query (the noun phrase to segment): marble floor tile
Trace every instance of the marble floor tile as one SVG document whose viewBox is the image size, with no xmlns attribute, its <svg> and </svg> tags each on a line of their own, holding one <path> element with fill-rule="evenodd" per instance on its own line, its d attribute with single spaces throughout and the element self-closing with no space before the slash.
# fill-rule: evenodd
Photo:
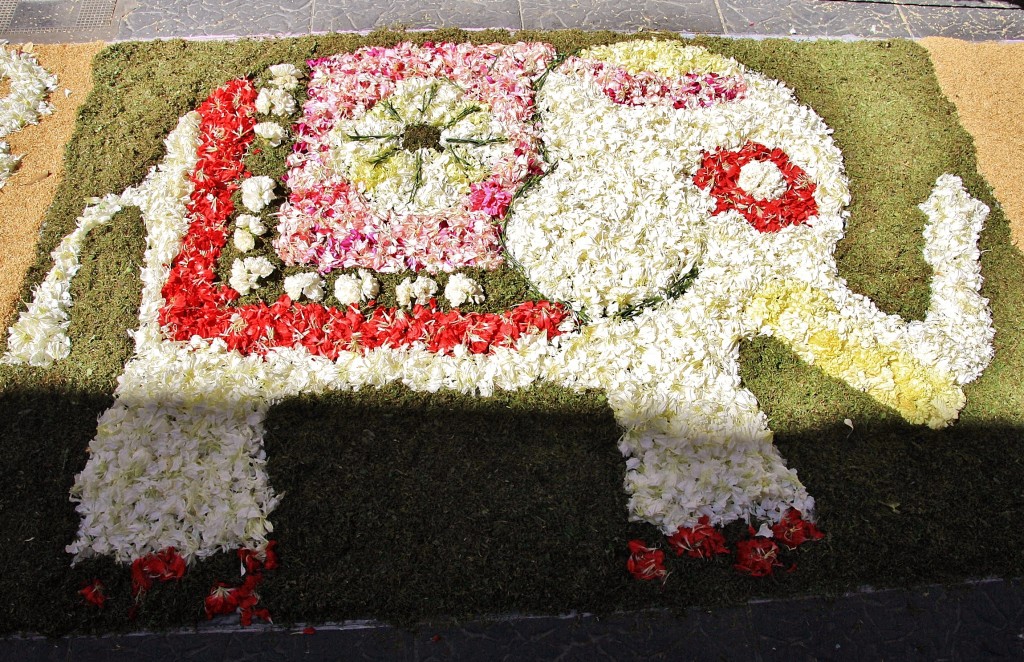
<svg viewBox="0 0 1024 662">
<path fill-rule="evenodd" d="M 628 31 L 645 30 L 663 30 L 687 33 L 720 34 L 724 31 L 722 21 L 714 0 L 635 0 L 628 2 L 611 2 L 604 0 L 521 0 L 524 27 L 528 29 L 552 29 L 575 28 L 587 30 L 606 29 Z"/>
<path fill-rule="evenodd" d="M 979 41 L 988 40 L 1024 40 L 1024 9 L 964 9 L 944 7 L 911 6 L 907 5 L 900 8 L 906 19 L 913 37 L 942 36 Z"/>
<path fill-rule="evenodd" d="M 727 33 L 731 35 L 796 36 L 815 37 L 911 37 L 897 6 L 886 3 L 823 2 L 816 0 L 777 0 L 769 3 L 759 0 L 719 0 Z"/>
<path fill-rule="evenodd" d="M 446 27 L 459 27 L 468 29 L 491 28 L 522 29 L 522 22 L 518 0 L 423 0 L 416 2 L 405 0 L 316 0 L 312 20 L 312 32 L 357 31 L 391 27 L 403 27 L 409 29 L 422 29 Z"/>
<path fill-rule="evenodd" d="M 274 4 L 254 2 L 250 0 L 144 0 L 135 0 L 126 10 L 117 36 L 122 40 L 183 37 L 238 36 L 307 34 L 310 28 L 313 0 L 279 0 Z"/>
</svg>

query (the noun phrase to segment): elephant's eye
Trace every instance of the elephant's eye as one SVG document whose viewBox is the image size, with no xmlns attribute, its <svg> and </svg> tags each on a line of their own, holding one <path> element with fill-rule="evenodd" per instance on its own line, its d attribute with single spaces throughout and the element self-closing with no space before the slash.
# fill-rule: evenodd
<svg viewBox="0 0 1024 662">
<path fill-rule="evenodd" d="M 816 186 L 804 170 L 792 162 L 781 148 L 772 149 L 755 142 L 749 142 L 735 150 L 720 149 L 712 152 L 704 152 L 700 166 L 692 177 L 696 186 L 709 192 L 716 202 L 712 216 L 735 209 L 759 232 L 776 232 L 787 226 L 804 224 L 819 213 L 814 196 Z"/>
</svg>

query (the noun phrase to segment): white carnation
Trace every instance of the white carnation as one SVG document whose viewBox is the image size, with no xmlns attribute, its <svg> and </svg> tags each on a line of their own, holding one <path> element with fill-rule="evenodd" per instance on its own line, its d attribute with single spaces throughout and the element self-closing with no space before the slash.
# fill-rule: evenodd
<svg viewBox="0 0 1024 662">
<path fill-rule="evenodd" d="M 460 306 L 467 301 L 474 304 L 481 304 L 484 300 L 484 295 L 482 287 L 475 281 L 471 278 L 462 274 L 454 274 L 449 279 L 444 291 L 444 295 L 453 308 Z"/>
<path fill-rule="evenodd" d="M 274 266 L 264 257 L 251 257 L 242 259 L 237 259 L 233 262 L 229 281 L 229 285 L 243 296 L 259 286 L 258 279 L 268 277 L 274 270 Z"/>
<path fill-rule="evenodd" d="M 240 214 L 236 219 L 236 226 L 247 230 L 254 235 L 258 236 L 262 235 L 266 232 L 267 228 L 260 217 L 249 214 Z"/>
<path fill-rule="evenodd" d="M 269 72 L 273 78 L 267 83 L 273 87 L 285 90 L 293 90 L 298 87 L 299 81 L 303 76 L 301 72 L 295 65 L 288 63 L 282 63 L 269 67 Z"/>
<path fill-rule="evenodd" d="M 248 229 L 242 228 L 236 228 L 233 235 L 233 245 L 241 252 L 247 252 L 251 250 L 255 247 L 255 240 L 253 235 Z"/>
<path fill-rule="evenodd" d="M 360 281 L 360 289 L 362 298 L 366 300 L 374 299 L 379 293 L 379 283 L 372 273 L 365 269 L 359 269 L 358 273 Z"/>
<path fill-rule="evenodd" d="M 245 207 L 251 211 L 258 212 L 267 206 L 274 198 L 274 192 L 275 183 L 272 178 L 265 176 L 256 176 L 244 180 L 241 186 L 242 194 L 242 200 Z"/>
<path fill-rule="evenodd" d="M 284 285 L 285 293 L 294 301 L 299 299 L 304 296 L 313 301 L 319 301 L 324 297 L 323 280 L 319 275 L 313 272 L 306 272 L 289 276 L 285 278 Z"/>
<path fill-rule="evenodd" d="M 335 296 L 344 306 L 361 301 L 375 298 L 379 292 L 379 284 L 375 277 L 367 269 L 359 269 L 357 274 L 341 275 L 336 282 L 334 291 Z"/>
<path fill-rule="evenodd" d="M 257 97 L 255 104 L 258 112 L 265 115 L 269 114 L 281 116 L 292 114 L 298 108 L 295 99 L 289 94 L 287 90 L 279 88 L 261 88 Z"/>
<path fill-rule="evenodd" d="M 347 306 L 354 303 L 358 303 L 362 299 L 362 295 L 359 278 L 354 275 L 345 274 L 339 276 L 334 286 L 334 296 L 341 304 Z"/>
<path fill-rule="evenodd" d="M 400 307 L 410 307 L 413 301 L 418 304 L 423 305 L 427 304 L 432 296 L 436 293 L 438 288 L 437 284 L 434 280 L 420 275 L 414 282 L 409 278 L 404 279 L 396 288 L 396 299 Z"/>
<path fill-rule="evenodd" d="M 281 144 L 285 137 L 285 129 L 279 124 L 275 122 L 262 122 L 254 125 L 254 131 L 257 135 L 266 140 L 271 146 L 276 147 Z"/>
</svg>

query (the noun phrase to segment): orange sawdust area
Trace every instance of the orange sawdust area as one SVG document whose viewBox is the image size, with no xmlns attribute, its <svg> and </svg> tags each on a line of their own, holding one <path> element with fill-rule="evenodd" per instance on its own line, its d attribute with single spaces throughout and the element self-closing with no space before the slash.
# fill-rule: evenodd
<svg viewBox="0 0 1024 662">
<path fill-rule="evenodd" d="M 65 145 L 72 135 L 78 108 L 84 101 L 92 86 L 91 65 L 93 57 L 107 44 L 96 42 L 83 44 L 4 46 L 13 49 L 22 48 L 33 53 L 42 67 L 57 76 L 57 89 L 47 97 L 54 107 L 54 113 L 40 117 L 40 124 L 27 126 L 6 137 L 13 155 L 23 155 L 19 165 L 0 191 L 0 329 L 7 326 L 17 304 L 25 273 L 35 259 L 38 234 L 45 212 L 52 200 L 64 174 L 63 158 Z"/>
<path fill-rule="evenodd" d="M 1024 187 L 1020 184 L 1024 173 L 1024 60 L 1024 43 L 989 42 L 973 43 L 947 38 L 933 37 L 919 41 L 929 52 L 943 92 L 956 106 L 960 122 L 973 137 L 977 151 L 978 169 L 991 186 L 1010 224 L 1012 242 L 1019 248 L 1024 249 Z"/>
</svg>

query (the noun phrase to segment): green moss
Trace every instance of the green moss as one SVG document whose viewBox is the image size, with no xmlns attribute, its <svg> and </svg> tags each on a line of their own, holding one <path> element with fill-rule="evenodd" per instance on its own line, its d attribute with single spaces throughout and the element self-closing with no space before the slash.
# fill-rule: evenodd
<svg viewBox="0 0 1024 662">
<path fill-rule="evenodd" d="M 975 165 L 973 146 L 938 87 L 924 50 L 911 42 L 746 41 L 705 38 L 695 41 L 785 82 L 830 125 L 844 156 L 853 194 L 847 236 L 836 252 L 841 275 L 886 311 L 919 320 L 927 308 L 930 272 L 920 255 L 924 217 L 916 208 L 942 172 L 960 174 L 971 193 L 994 208 L 982 237 L 984 286 L 997 328 L 995 361 L 968 391 L 961 423 L 939 433 L 905 424 L 890 410 L 802 362 L 776 340 L 757 338 L 741 346 L 742 378 L 766 411 L 780 449 L 816 498 L 826 540 L 800 550 L 798 572 L 759 582 L 738 576 L 725 558 L 706 564 L 671 558 L 672 575 L 664 587 L 629 580 L 624 565 L 629 538 L 659 539 L 653 527 L 627 523 L 616 428 L 602 394 L 570 392 L 547 385 L 488 398 L 413 393 L 400 387 L 290 399 L 274 407 L 266 420 L 271 481 L 286 497 L 273 518 L 284 562 L 262 591 L 278 622 L 374 617 L 398 621 L 520 612 L 592 611 L 737 603 L 758 596 L 841 594 L 864 584 L 889 587 L 1024 572 L 1024 495 L 1018 483 L 1024 464 L 1024 402 L 1018 382 L 1024 371 L 1024 304 L 1019 295 L 1024 260 L 1008 241 L 1008 225 Z M 128 622 L 127 570 L 103 559 L 71 569 L 64 550 L 79 522 L 66 496 L 132 347 L 126 331 L 136 326 L 143 231 L 137 211 L 127 210 L 90 237 L 74 287 L 71 358 L 48 369 L 0 366 L 0 482 L 0 562 L 7 571 L 0 629 L 60 632 L 170 626 L 194 622 L 211 583 L 237 577 L 235 560 L 223 554 L 196 565 L 182 584 L 163 586 L 147 600 L 135 625 Z M 93 88 L 66 152 L 67 175 L 45 219 L 39 257 L 23 292 L 26 302 L 49 266 L 49 252 L 73 227 L 88 197 L 119 191 L 140 181 L 163 154 L 162 139 L 211 89 L 238 75 L 262 76 L 268 65 L 288 61 L 305 70 L 305 60 L 365 45 L 417 41 L 547 40 L 563 52 L 627 37 L 605 32 L 466 32 L 451 29 L 428 33 L 389 32 L 226 43 L 176 41 L 114 44 L 96 57 Z M 504 309 L 532 296 L 527 283 L 512 271 L 470 271 L 488 293 L 489 309 Z M 113 600 L 102 614 L 82 607 L 75 591 L 90 576 L 105 580 Z M 252 173 L 280 175 L 288 150 L 265 146 L 247 162 Z M 381 275 L 384 305 L 398 282 L 409 274 Z M 221 259 L 221 278 L 237 255 L 229 244 Z M 304 269 L 288 268 L 270 286 L 271 297 L 280 293 L 282 276 Z M 269 233 L 257 249 L 269 255 Z"/>
</svg>

